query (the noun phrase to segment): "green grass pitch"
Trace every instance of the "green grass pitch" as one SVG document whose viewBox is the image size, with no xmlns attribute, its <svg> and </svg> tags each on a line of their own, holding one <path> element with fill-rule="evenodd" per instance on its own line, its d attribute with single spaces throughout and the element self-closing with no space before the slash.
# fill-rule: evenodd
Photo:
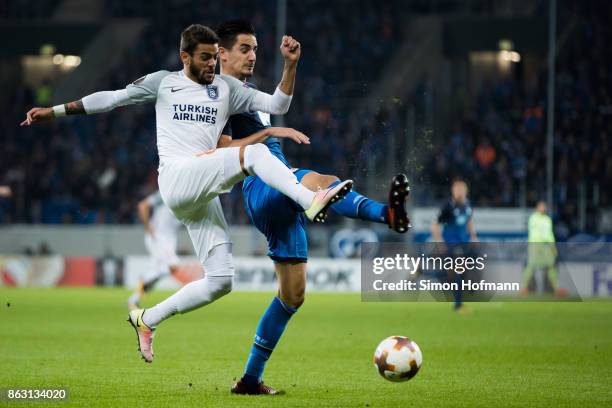
<svg viewBox="0 0 612 408">
<path fill-rule="evenodd" d="M 306 303 L 292 321 L 268 364 L 264 380 L 275 387 L 286 390 L 286 394 L 274 397 L 231 396 L 229 390 L 234 378 L 242 373 L 256 326 L 272 295 L 268 293 L 233 293 L 214 304 L 186 315 L 176 316 L 159 327 L 155 345 L 155 361 L 148 366 L 138 356 L 134 331 L 125 320 L 127 291 L 116 289 L 75 289 L 21 290 L 0 288 L 0 387 L 69 387 L 69 400 L 52 406 L 159 407 L 211 407 L 215 406 L 284 407 L 314 406 L 321 407 L 447 406 L 451 407 L 536 406 L 612 406 L 612 302 L 600 301 L 577 303 L 492 303 L 469 304 L 472 313 L 465 315 L 452 314 L 450 303 L 362 303 L 358 294 L 308 293 Z M 384 381 L 372 366 L 372 354 L 379 341 L 390 335 L 405 335 L 414 339 L 423 351 L 424 363 L 418 375 L 409 382 L 396 384 Z M 149 304 L 162 299 L 167 293 L 156 292 L 145 300 Z M 13 404 L 20 407 L 42 405 L 22 402 Z"/>
</svg>

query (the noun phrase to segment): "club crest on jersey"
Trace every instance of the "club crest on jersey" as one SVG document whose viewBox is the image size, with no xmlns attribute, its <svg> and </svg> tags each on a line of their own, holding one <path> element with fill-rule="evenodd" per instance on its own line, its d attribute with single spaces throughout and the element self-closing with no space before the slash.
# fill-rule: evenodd
<svg viewBox="0 0 612 408">
<path fill-rule="evenodd" d="M 215 85 L 207 85 L 207 90 L 208 96 L 212 99 L 218 99 L 219 96 L 218 91 L 218 87 Z"/>
</svg>

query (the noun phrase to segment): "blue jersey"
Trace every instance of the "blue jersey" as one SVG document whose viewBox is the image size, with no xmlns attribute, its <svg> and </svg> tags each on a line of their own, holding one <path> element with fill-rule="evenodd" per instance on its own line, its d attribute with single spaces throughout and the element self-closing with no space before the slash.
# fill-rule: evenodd
<svg viewBox="0 0 612 408">
<path fill-rule="evenodd" d="M 271 127 L 270 118 L 268 114 L 260 112 L 247 112 L 230 116 L 230 117 L 222 133 L 238 139 L 243 138 L 267 128 Z M 273 155 L 275 156 L 288 167 L 290 167 L 281 149 L 281 145 L 278 138 L 269 138 L 264 143 Z M 256 89 L 255 85 L 247 83 L 248 86 Z"/>
<path fill-rule="evenodd" d="M 459 204 L 450 199 L 441 209 L 438 219 L 439 224 L 443 225 L 443 231 L 442 235 L 445 242 L 451 243 L 462 242 L 469 242 L 470 237 L 467 225 L 471 218 L 473 213 L 472 208 L 468 200 L 463 204 Z"/>
<path fill-rule="evenodd" d="M 292 261 L 305 262 L 308 257 L 308 244 L 306 230 L 307 219 L 299 205 L 275 189 L 265 184 L 259 177 L 251 176 L 245 179 L 243 183 L 243 192 L 246 211 L 251 221 L 266 237 L 268 244 L 268 256 L 274 260 L 279 262 L 291 260 Z M 249 112 L 231 116 L 223 133 L 237 139 L 243 138 L 270 127 L 270 119 L 268 114 L 257 112 Z M 288 167 L 291 168 L 283 154 L 280 143 L 278 138 L 270 138 L 264 142 L 272 154 Z M 298 181 L 312 170 L 301 169 L 294 172 Z M 254 88 L 252 84 L 247 85 Z"/>
</svg>

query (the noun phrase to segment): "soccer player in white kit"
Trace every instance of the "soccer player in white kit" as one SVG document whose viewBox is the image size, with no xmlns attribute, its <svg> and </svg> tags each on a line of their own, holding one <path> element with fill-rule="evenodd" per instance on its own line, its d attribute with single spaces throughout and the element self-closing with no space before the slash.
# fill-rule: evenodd
<svg viewBox="0 0 612 408">
<path fill-rule="evenodd" d="M 160 192 L 156 191 L 138 203 L 138 215 L 143 224 L 145 231 L 144 243 L 150 257 L 150 270 L 141 277 L 135 291 L 128 300 L 128 309 L 133 310 L 139 308 L 144 293 L 150 291 L 157 282 L 164 277 L 175 273 L 179 263 L 179 259 L 176 253 L 177 243 L 177 233 L 181 224 L 163 202 Z"/>
<path fill-rule="evenodd" d="M 156 327 L 164 320 L 175 314 L 188 312 L 208 304 L 231 291 L 234 271 L 228 225 L 224 217 L 218 195 L 230 191 L 233 185 L 250 175 L 257 175 L 266 183 L 289 197 L 305 209 L 305 214 L 310 221 L 323 221 L 328 207 L 352 189 L 352 180 L 347 180 L 334 187 L 313 192 L 299 183 L 293 173 L 262 144 L 238 147 L 215 149 L 223 129 L 230 115 L 250 111 L 260 111 L 272 114 L 287 113 L 292 97 L 298 60 L 301 54 L 300 44 L 290 36 L 284 36 L 280 48 L 285 61 L 282 78 L 273 96 L 245 86 L 235 78 L 215 74 L 218 52 L 218 37 L 212 29 L 195 23 L 181 33 L 180 54 L 184 69 L 176 72 L 160 71 L 144 76 L 122 90 L 97 92 L 77 101 L 48 108 L 34 108 L 27 112 L 23 126 L 71 114 L 90 114 L 108 111 L 123 105 L 155 102 L 158 152 L 160 160 L 158 182 L 162 199 L 177 218 L 186 226 L 197 255 L 205 270 L 205 278 L 190 283 L 165 300 L 149 309 L 136 309 L 130 312 L 128 320 L 136 331 L 140 353 L 145 362 L 152 362 L 154 356 L 152 343 Z M 296 143 L 309 143 L 309 139 L 298 131 L 286 132 Z"/>
</svg>

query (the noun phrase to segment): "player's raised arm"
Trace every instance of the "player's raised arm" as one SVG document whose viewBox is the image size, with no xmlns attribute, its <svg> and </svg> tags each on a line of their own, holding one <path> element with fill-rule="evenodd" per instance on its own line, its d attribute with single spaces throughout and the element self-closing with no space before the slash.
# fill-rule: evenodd
<svg viewBox="0 0 612 408">
<path fill-rule="evenodd" d="M 160 71 L 144 76 L 135 81 L 124 89 L 112 91 L 100 91 L 84 97 L 80 100 L 45 108 L 41 107 L 37 107 L 33 108 L 26 113 L 26 119 L 19 125 L 24 126 L 29 126 L 34 123 L 42 122 L 69 115 L 92 114 L 106 112 L 121 106 L 151 102 L 156 100 L 160 82 L 170 72 L 166 71 Z"/>
<path fill-rule="evenodd" d="M 278 89 L 289 96 L 293 95 L 295 80 L 296 79 L 297 65 L 299 59 L 301 55 L 301 47 L 299 42 L 290 36 L 283 36 L 282 42 L 280 48 L 281 54 L 283 55 L 285 63 L 281 80 L 278 86 Z"/>
<path fill-rule="evenodd" d="M 283 36 L 280 49 L 285 61 L 282 78 L 273 95 L 270 95 L 262 92 L 258 92 L 253 99 L 251 106 L 251 110 L 256 111 L 261 111 L 273 114 L 285 114 L 289 108 L 294 90 L 298 61 L 301 55 L 301 47 L 299 42 L 290 36 Z"/>
<path fill-rule="evenodd" d="M 288 110 L 291 103 L 295 81 L 297 66 L 301 53 L 300 44 L 296 40 L 289 36 L 284 36 L 281 46 L 281 52 L 285 60 L 285 64 L 281 81 L 272 95 L 253 89 L 244 83 L 233 77 L 228 75 L 219 75 L 229 85 L 230 91 L 230 105 L 229 107 L 230 115 L 240 113 L 251 111 L 259 111 L 271 114 L 278 115 L 285 114 Z"/>
</svg>

